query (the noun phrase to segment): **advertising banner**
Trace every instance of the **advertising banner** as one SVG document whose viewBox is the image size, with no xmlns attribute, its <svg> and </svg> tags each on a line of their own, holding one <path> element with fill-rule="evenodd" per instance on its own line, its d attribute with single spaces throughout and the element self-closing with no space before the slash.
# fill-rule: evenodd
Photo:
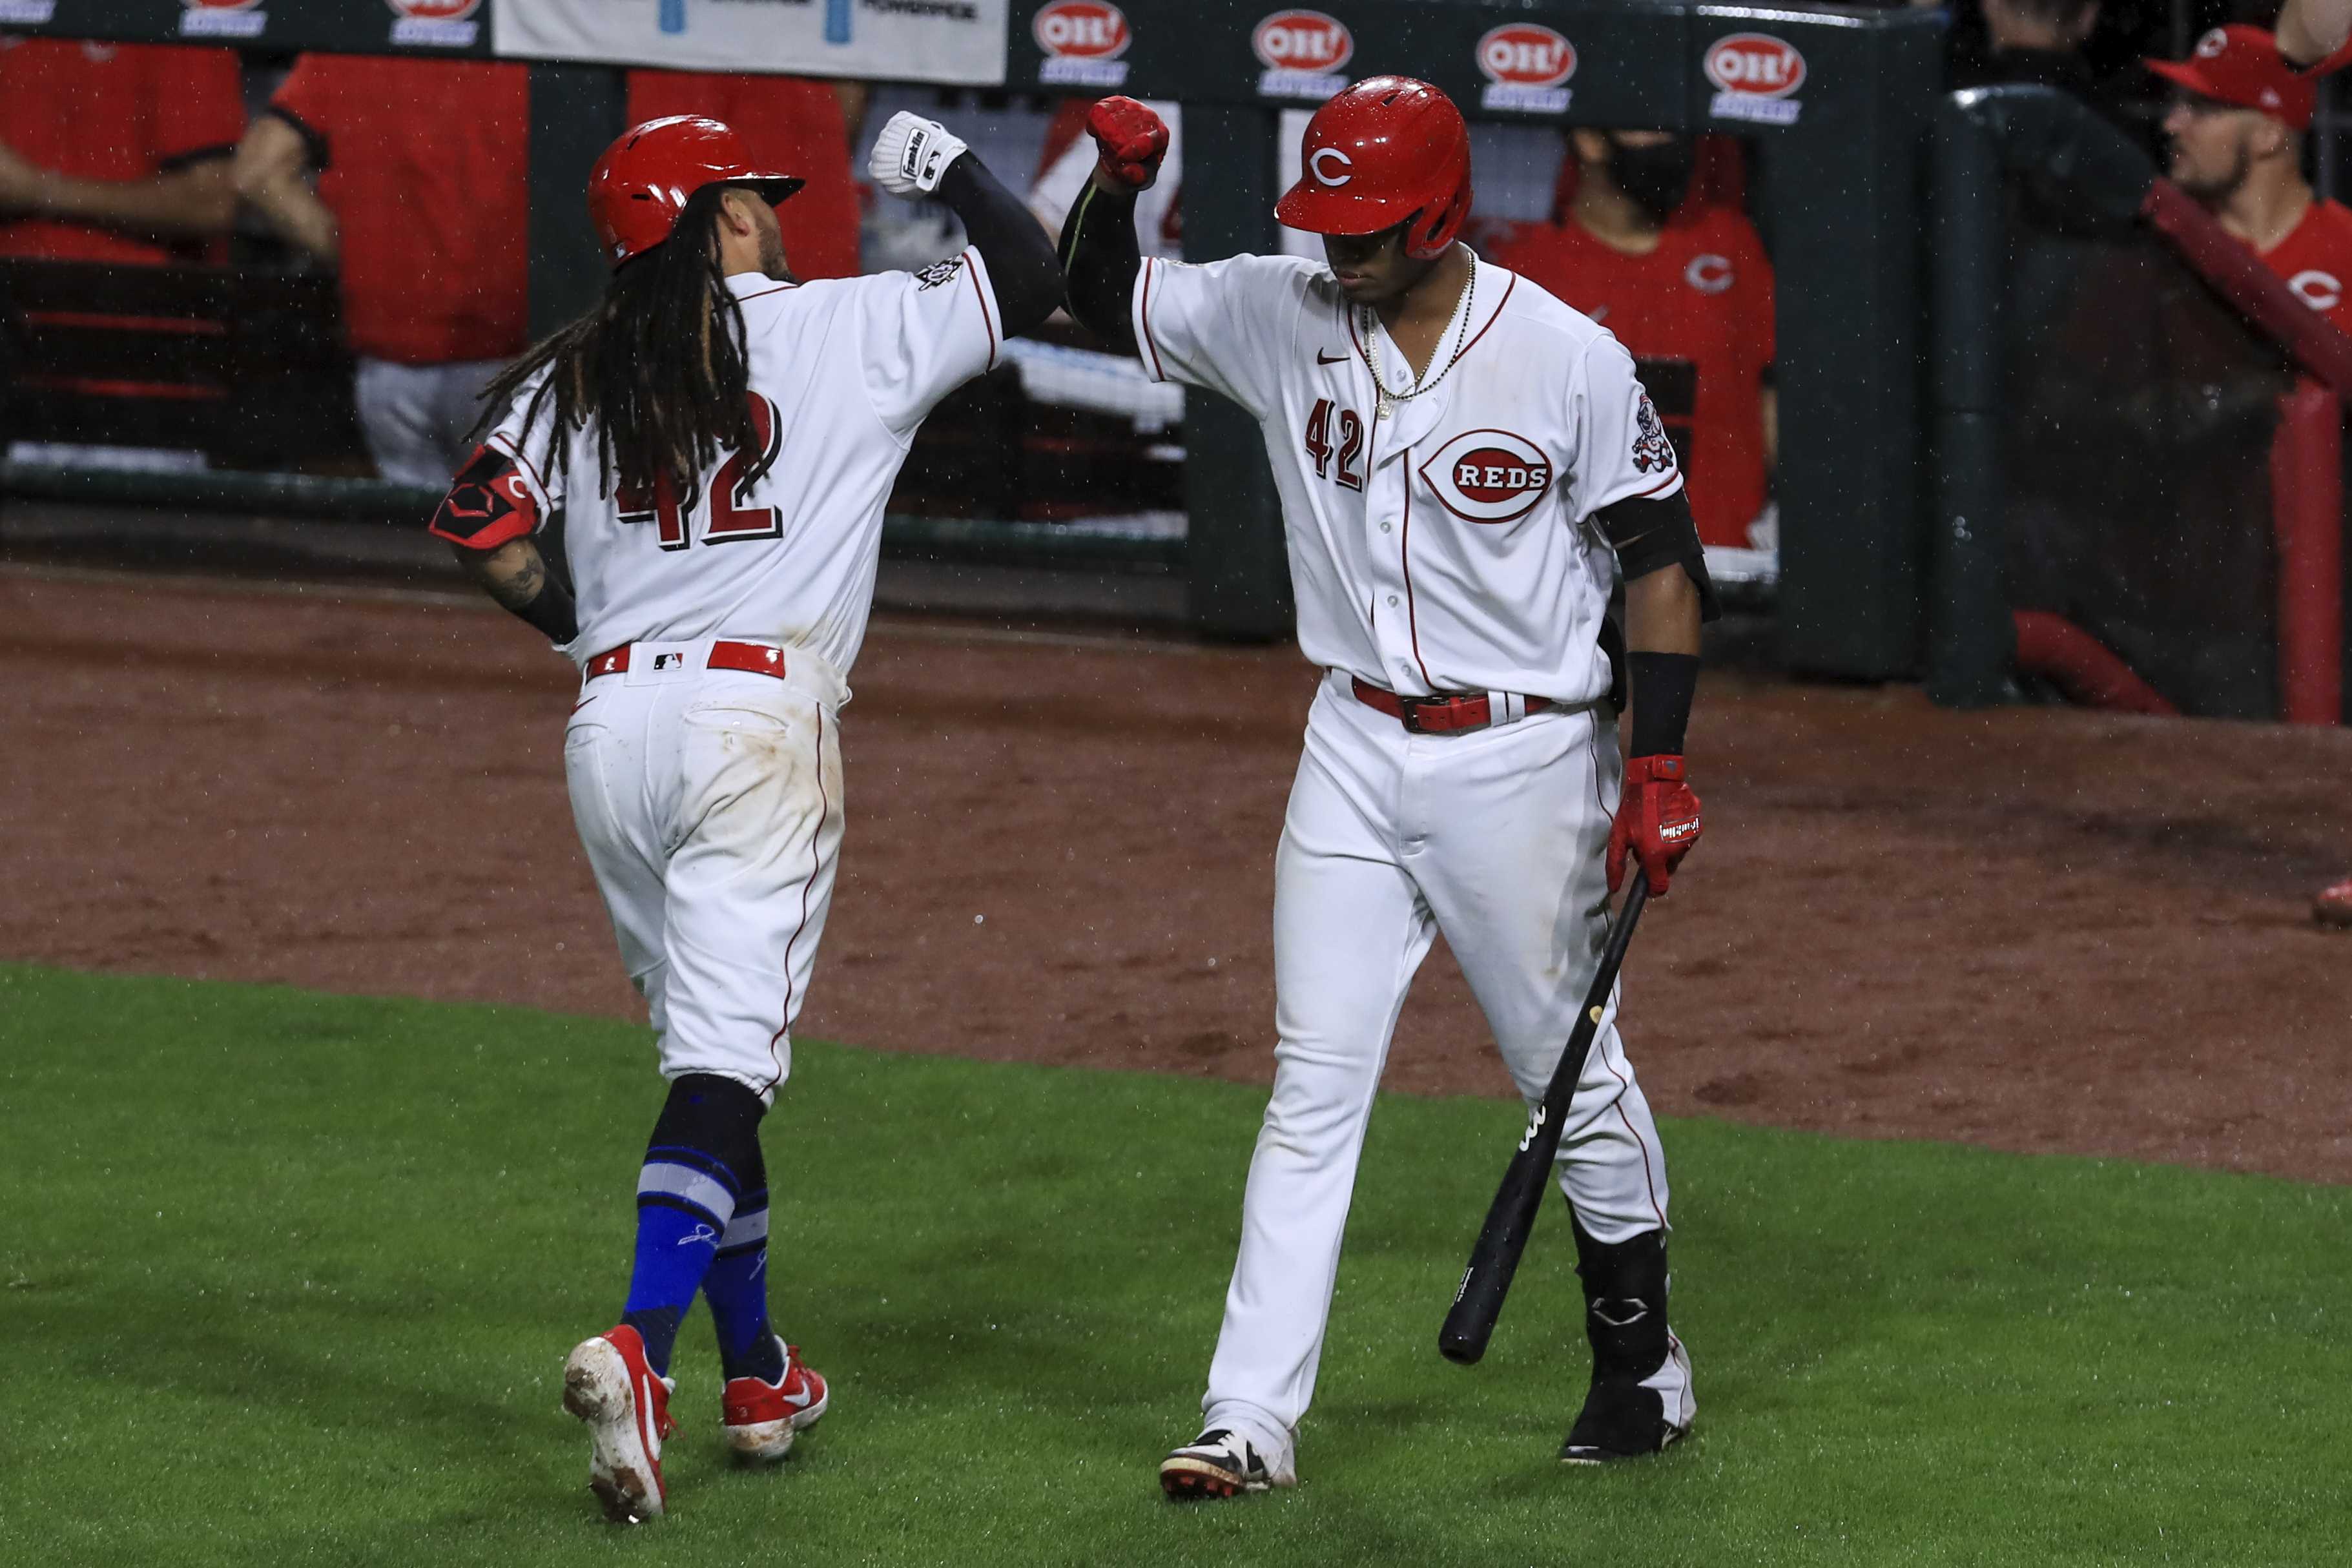
<svg viewBox="0 0 2352 1568">
<path fill-rule="evenodd" d="M 499 55 L 698 69 L 749 71 L 990 86 L 1003 83 L 1005 75 L 1007 0 L 501 0 L 493 16 L 494 48 Z"/>
</svg>

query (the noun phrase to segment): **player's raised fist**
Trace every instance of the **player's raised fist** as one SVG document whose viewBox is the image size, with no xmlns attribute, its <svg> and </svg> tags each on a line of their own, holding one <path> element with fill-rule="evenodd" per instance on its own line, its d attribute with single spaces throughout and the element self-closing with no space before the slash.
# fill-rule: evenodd
<svg viewBox="0 0 2352 1568">
<path fill-rule="evenodd" d="M 1629 851 L 1645 872 L 1653 898 L 1667 893 L 1671 873 L 1699 838 L 1703 830 L 1699 800 L 1686 784 L 1683 757 L 1660 754 L 1633 757 L 1625 765 L 1623 790 L 1612 826 L 1607 855 L 1608 886 L 1612 894 L 1620 889 Z"/>
<path fill-rule="evenodd" d="M 878 186 L 898 196 L 931 195 L 950 165 L 968 149 L 967 143 L 939 123 L 902 110 L 893 115 L 877 138 L 869 159 L 869 174 Z"/>
<path fill-rule="evenodd" d="M 1086 128 L 1098 148 L 1097 184 L 1110 190 L 1135 192 L 1150 187 L 1154 182 L 1170 143 L 1169 129 L 1153 109 L 1125 96 L 1111 96 L 1096 102 L 1089 112 Z"/>
</svg>

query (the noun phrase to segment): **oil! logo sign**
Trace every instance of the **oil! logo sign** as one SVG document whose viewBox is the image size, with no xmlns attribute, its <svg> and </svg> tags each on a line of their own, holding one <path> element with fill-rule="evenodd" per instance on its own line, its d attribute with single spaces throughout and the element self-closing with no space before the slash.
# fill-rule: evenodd
<svg viewBox="0 0 2352 1568">
<path fill-rule="evenodd" d="M 268 26 L 268 15 L 260 8 L 261 0 L 184 0 L 179 32 L 184 37 L 252 38 L 260 37 Z"/>
<path fill-rule="evenodd" d="M 1420 475 L 1447 510 L 1469 522 L 1491 524 L 1513 521 L 1533 510 L 1550 488 L 1554 472 L 1549 458 L 1533 442 L 1508 431 L 1482 428 L 1455 436 L 1421 466 Z"/>
<path fill-rule="evenodd" d="M 1717 89 L 1709 107 L 1715 118 L 1782 126 L 1796 124 L 1802 105 L 1794 95 L 1806 79 L 1807 68 L 1802 55 L 1792 46 L 1770 35 L 1744 33 L 1727 36 L 1709 47 L 1702 60 L 1704 74 Z"/>
<path fill-rule="evenodd" d="M 1042 83 L 1098 89 L 1116 89 L 1125 84 L 1129 68 L 1123 58 L 1133 39 L 1125 14 L 1107 0 L 1055 0 L 1035 13 L 1032 36 L 1046 58 L 1039 72 Z"/>
<path fill-rule="evenodd" d="M 1564 86 L 1577 68 L 1577 52 L 1569 40 L 1552 28 L 1531 23 L 1514 23 L 1494 28 L 1482 37 L 1475 47 L 1475 64 L 1488 80 L 1481 100 L 1482 109 L 1557 114 L 1569 109 L 1572 91 Z"/>
<path fill-rule="evenodd" d="M 390 39 L 394 46 L 468 48 L 477 42 L 478 23 L 473 19 L 481 0 L 387 0 L 394 16 Z"/>
<path fill-rule="evenodd" d="M 1354 43 L 1349 28 L 1335 18 L 1316 10 L 1295 9 L 1278 12 L 1263 18 L 1253 33 L 1253 47 L 1263 68 L 1257 86 L 1261 96 L 1323 101 L 1339 91 L 1347 83 L 1340 72 L 1352 58 Z"/>
</svg>

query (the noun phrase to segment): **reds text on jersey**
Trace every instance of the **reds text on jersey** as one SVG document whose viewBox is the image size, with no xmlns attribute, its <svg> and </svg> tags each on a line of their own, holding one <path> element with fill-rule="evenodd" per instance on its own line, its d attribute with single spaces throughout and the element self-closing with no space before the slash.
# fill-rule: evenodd
<svg viewBox="0 0 2352 1568">
<path fill-rule="evenodd" d="M 640 641 L 677 643 L 719 635 L 814 649 L 845 677 L 858 651 L 869 616 L 885 505 L 920 421 L 951 389 L 996 364 L 1003 339 L 992 287 L 977 251 L 970 250 L 924 269 L 793 285 L 747 273 L 727 279 L 743 310 L 753 426 L 776 459 L 756 485 L 739 479 L 747 465 L 730 453 L 702 476 L 703 497 L 690 514 L 663 498 L 617 494 L 601 471 L 593 427 L 573 430 L 550 451 L 551 402 L 531 431 L 521 428 L 532 383 L 485 443 L 517 464 L 499 482 L 520 487 L 528 501 L 502 523 L 505 537 L 518 536 L 561 506 L 581 630 L 564 650 L 578 662 L 614 646 Z M 501 541 L 494 531 L 476 531 L 468 542 L 482 549 Z"/>
<path fill-rule="evenodd" d="M 1523 278 L 1482 262 L 1423 378 L 1429 390 L 1381 405 L 1370 366 L 1377 362 L 1392 395 L 1412 393 L 1416 374 L 1368 307 L 1349 307 L 1322 263 L 1287 257 L 1243 256 L 1201 266 L 1146 260 L 1135 295 L 1134 323 L 1147 372 L 1223 393 L 1260 419 L 1285 517 L 1302 652 L 1314 662 L 1401 693 L 1500 690 L 1583 703 L 1606 692 L 1611 676 L 1598 637 L 1613 582 L 1613 552 L 1587 518 L 1601 508 L 1629 498 L 1670 496 L 1683 484 L 1678 462 L 1623 347 L 1607 331 Z"/>
</svg>

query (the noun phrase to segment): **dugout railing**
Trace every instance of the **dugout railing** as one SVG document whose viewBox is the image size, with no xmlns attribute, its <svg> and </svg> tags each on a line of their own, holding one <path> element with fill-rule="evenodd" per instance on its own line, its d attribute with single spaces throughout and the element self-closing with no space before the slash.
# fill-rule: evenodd
<svg viewBox="0 0 2352 1568">
<path fill-rule="evenodd" d="M 1932 157 L 1933 587 L 1927 688 L 1937 701 L 1960 707 L 2003 701 L 2042 683 L 2075 700 L 2124 710 L 2341 723 L 2347 670 L 2343 397 L 2352 390 L 2352 342 L 2167 179 L 2140 148 L 2077 101 L 2046 88 L 2006 87 L 1953 93 L 1938 108 Z"/>
<path fill-rule="evenodd" d="M 1925 199 L 1919 151 L 1943 72 L 1944 16 L 1936 12 L 1595 0 L 1524 4 L 1444 0 L 1327 0 L 1327 12 L 1184 0 L 1008 0 L 1004 91 L 1053 96 L 1118 91 L 1181 100 L 1185 110 L 1184 249 L 1197 258 L 1279 247 L 1274 219 L 1284 110 L 1310 108 L 1348 76 L 1403 69 L 1444 86 L 1474 119 L 1527 124 L 1655 127 L 1739 134 L 1756 149 L 1755 208 L 1780 272 L 1778 650 L 1791 669 L 1859 679 L 1908 678 L 1918 671 L 1926 614 L 1921 220 Z M 893 518 L 890 549 L 1052 558 L 1064 551 L 1181 571 L 1191 623 L 1210 635 L 1263 638 L 1288 631 L 1287 576 L 1276 504 L 1255 427 L 1239 410 L 1201 396 L 1186 408 L 1186 449 L 1214 457 L 1184 464 L 1185 537 L 1178 542 Z M 236 28 L 207 28 L 207 40 L 274 55 L 310 49 L 485 58 L 491 52 L 499 1 L 390 6 L 399 19 L 463 19 L 471 28 L 390 26 L 385 0 L 40 0 L 11 7 L 8 30 L 101 40 L 178 42 L 194 12 L 236 10 Z M 603 277 L 579 192 L 582 174 L 624 122 L 622 69 L 538 59 L 532 68 L 530 247 L 535 330 L 563 321 L 594 297 Z M 355 515 L 392 497 L 211 474 L 192 481 L 141 477 L 133 489 L 157 505 L 236 507 L 315 497 L 322 508 Z M 1267 26 L 1297 14 L 1338 21 L 1344 45 L 1321 59 L 1269 55 Z M 0 471 L 0 494 L 124 491 L 121 480 Z M 744 58 L 740 69 L 826 75 L 822 58 Z"/>
</svg>

